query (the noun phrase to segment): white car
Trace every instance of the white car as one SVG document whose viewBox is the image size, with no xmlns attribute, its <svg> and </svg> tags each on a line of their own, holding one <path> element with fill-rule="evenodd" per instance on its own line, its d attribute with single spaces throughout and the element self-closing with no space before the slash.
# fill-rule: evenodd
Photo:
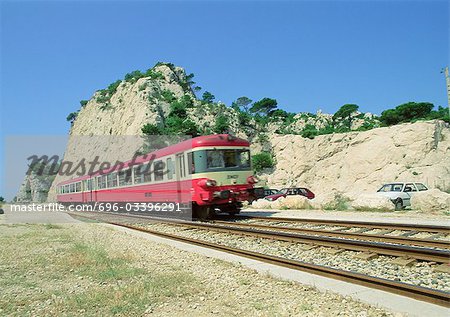
<svg viewBox="0 0 450 317">
<path fill-rule="evenodd" d="M 392 183 L 383 185 L 377 192 L 379 194 L 387 197 L 391 199 L 395 206 L 395 210 L 399 210 L 403 209 L 408 206 L 411 206 L 411 198 L 413 194 L 419 191 L 425 191 L 429 189 L 422 183 L 411 182 L 409 183 Z"/>
</svg>

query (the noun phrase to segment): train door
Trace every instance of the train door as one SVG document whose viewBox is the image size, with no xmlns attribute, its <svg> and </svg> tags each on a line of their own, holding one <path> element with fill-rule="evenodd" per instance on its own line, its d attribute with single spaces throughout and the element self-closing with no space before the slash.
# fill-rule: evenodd
<svg viewBox="0 0 450 317">
<path fill-rule="evenodd" d="M 81 183 L 82 197 L 82 201 L 83 203 L 87 203 L 88 201 L 88 194 L 89 194 L 87 190 L 88 186 L 87 185 L 87 180 L 83 180 Z"/>
<path fill-rule="evenodd" d="M 180 153 L 176 155 L 176 174 L 176 182 L 177 198 L 177 202 L 181 202 L 180 203 L 184 202 L 182 198 L 183 198 L 183 187 L 182 180 L 184 179 L 185 175 L 185 160 L 184 153 Z"/>
</svg>

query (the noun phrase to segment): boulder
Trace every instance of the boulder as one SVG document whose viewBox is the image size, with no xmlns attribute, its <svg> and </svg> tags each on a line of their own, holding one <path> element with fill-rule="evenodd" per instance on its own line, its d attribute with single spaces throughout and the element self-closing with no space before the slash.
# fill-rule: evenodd
<svg viewBox="0 0 450 317">
<path fill-rule="evenodd" d="M 288 196 L 285 198 L 281 198 L 276 201 L 272 203 L 272 208 L 275 209 L 311 209 L 313 208 L 311 204 L 309 199 L 304 196 L 300 195 L 291 195 L 293 196 Z"/>
<path fill-rule="evenodd" d="M 256 209 L 270 209 L 271 207 L 271 202 L 263 198 L 253 201 L 252 203 L 249 207 Z"/>
<path fill-rule="evenodd" d="M 353 198 L 349 205 L 356 210 L 369 211 L 394 211 L 395 207 L 391 200 L 387 197 L 381 196 L 374 193 L 364 193 L 356 196 L 350 197 Z"/>
<path fill-rule="evenodd" d="M 310 203 L 313 209 L 334 210 L 345 210 L 349 208 L 348 203 L 349 199 L 340 192 L 334 191 L 329 191 L 319 195 L 310 201 Z"/>
<path fill-rule="evenodd" d="M 450 211 L 450 194 L 449 194 L 438 189 L 429 189 L 431 190 L 419 192 L 414 194 L 411 199 L 411 205 L 412 209 L 429 212 L 430 211 Z"/>
</svg>

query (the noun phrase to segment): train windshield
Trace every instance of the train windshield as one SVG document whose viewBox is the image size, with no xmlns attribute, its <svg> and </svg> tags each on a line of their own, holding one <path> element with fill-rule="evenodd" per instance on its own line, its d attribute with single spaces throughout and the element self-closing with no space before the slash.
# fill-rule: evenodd
<svg viewBox="0 0 450 317">
<path fill-rule="evenodd" d="M 233 170 L 250 170 L 250 153 L 248 149 L 214 149 L 210 150 L 203 150 L 194 152 L 194 161 L 195 173 L 210 171 Z"/>
</svg>

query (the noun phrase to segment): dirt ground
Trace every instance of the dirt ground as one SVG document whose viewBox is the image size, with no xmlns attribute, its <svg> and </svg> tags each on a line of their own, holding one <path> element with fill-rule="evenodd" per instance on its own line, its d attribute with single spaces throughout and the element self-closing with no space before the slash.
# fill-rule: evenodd
<svg viewBox="0 0 450 317">
<path fill-rule="evenodd" d="M 313 288 L 263 275 L 239 265 L 180 250 L 93 223 L 67 224 L 0 224 L 0 238 L 2 242 L 2 251 L 0 255 L 0 315 L 21 316 L 27 315 L 36 316 L 84 315 L 156 316 L 331 316 L 392 316 L 390 312 L 336 294 L 320 292 Z"/>
</svg>

